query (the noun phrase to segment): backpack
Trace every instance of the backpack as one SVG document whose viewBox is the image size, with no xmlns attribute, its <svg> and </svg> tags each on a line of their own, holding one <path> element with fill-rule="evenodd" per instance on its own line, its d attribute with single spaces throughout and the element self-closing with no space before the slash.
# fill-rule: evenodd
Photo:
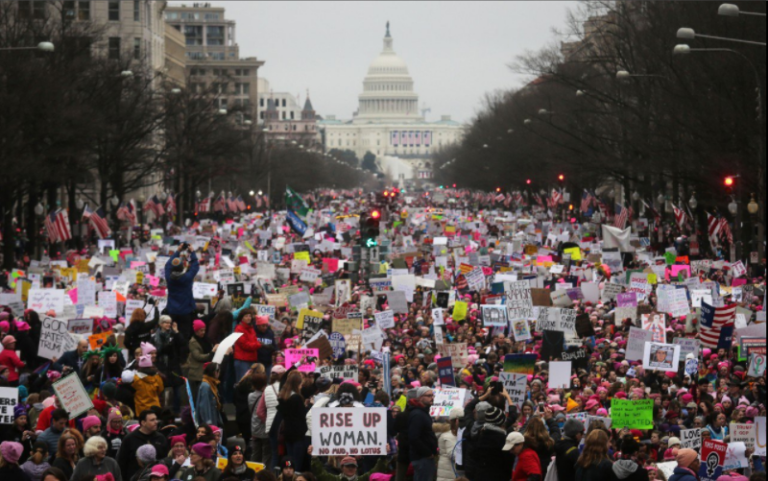
<svg viewBox="0 0 768 481">
<path fill-rule="evenodd" d="M 267 409 L 265 400 L 266 396 L 266 390 L 260 398 L 256 408 L 256 415 L 262 423 L 266 423 L 267 417 Z"/>
</svg>

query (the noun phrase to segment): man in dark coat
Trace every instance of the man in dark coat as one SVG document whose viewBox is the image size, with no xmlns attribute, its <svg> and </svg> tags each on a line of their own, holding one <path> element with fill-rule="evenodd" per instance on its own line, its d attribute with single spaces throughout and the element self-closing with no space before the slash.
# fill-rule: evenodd
<svg viewBox="0 0 768 481">
<path fill-rule="evenodd" d="M 199 271 L 199 264 L 195 251 L 187 244 L 182 244 L 166 263 L 165 270 L 165 276 L 168 287 L 168 301 L 165 313 L 169 315 L 177 325 L 179 330 L 185 339 L 191 339 L 192 333 L 192 323 L 195 317 L 196 307 L 192 289 L 195 277 Z M 184 250 L 189 251 L 189 266 L 186 272 L 184 262 L 180 256 Z"/>
<path fill-rule="evenodd" d="M 136 456 L 139 447 L 150 443 L 155 449 L 157 453 L 166 453 L 169 451 L 167 438 L 158 432 L 158 419 L 156 413 L 150 410 L 146 410 L 139 414 L 140 427 L 124 437 L 122 443 L 118 452 L 116 460 L 121 467 L 124 479 L 131 479 L 140 469 Z"/>
<path fill-rule="evenodd" d="M 564 436 L 555 445 L 555 459 L 559 481 L 575 481 L 576 464 L 580 456 L 579 445 L 584 435 L 585 428 L 582 422 L 575 419 L 569 419 L 564 426 Z"/>
<path fill-rule="evenodd" d="M 408 434 L 410 445 L 410 453 L 411 463 L 414 469 L 414 481 L 434 481 L 436 474 L 436 464 L 434 459 L 438 451 L 438 443 L 433 428 L 433 421 L 430 415 L 430 409 L 434 401 L 434 391 L 427 387 L 421 387 L 417 391 L 415 400 L 411 402 L 413 409 L 408 418 Z"/>
</svg>

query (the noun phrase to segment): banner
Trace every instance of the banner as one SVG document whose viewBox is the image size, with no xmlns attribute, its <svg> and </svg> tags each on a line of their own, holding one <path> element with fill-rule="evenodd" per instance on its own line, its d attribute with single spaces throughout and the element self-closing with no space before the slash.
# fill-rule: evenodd
<svg viewBox="0 0 768 481">
<path fill-rule="evenodd" d="M 654 402 L 652 399 L 638 400 L 633 401 L 629 400 L 613 399 L 611 406 L 611 417 L 613 425 L 616 429 L 620 429 L 624 428 L 631 429 L 648 430 L 653 429 L 653 410 Z"/>
<path fill-rule="evenodd" d="M 456 384 L 453 366 L 451 357 L 443 357 L 437 360 L 438 374 L 438 378 L 439 376 L 441 386 L 446 387 L 455 387 Z"/>
<path fill-rule="evenodd" d="M 0 390 L 0 425 L 6 425 L 13 424 L 15 420 L 14 409 L 18 402 L 18 388 L 14 387 L 2 387 Z"/>
<path fill-rule="evenodd" d="M 535 364 L 538 358 L 535 354 L 507 354 L 504 359 L 504 372 L 509 373 L 530 375 L 534 375 Z"/>
<path fill-rule="evenodd" d="M 603 249 L 618 249 L 622 252 L 631 252 L 635 250 L 630 245 L 631 228 L 623 229 L 612 227 L 604 224 L 602 225 L 604 244 Z"/>
<path fill-rule="evenodd" d="M 52 386 L 57 397 L 62 406 L 69 414 L 71 419 L 75 418 L 93 408 L 93 404 L 78 375 L 71 374 L 55 382 Z"/>
<path fill-rule="evenodd" d="M 385 456 L 387 444 L 387 409 L 383 408 L 350 409 L 340 408 L 318 408 L 313 410 L 312 417 L 312 445 L 314 449 L 313 456 Z"/>
</svg>

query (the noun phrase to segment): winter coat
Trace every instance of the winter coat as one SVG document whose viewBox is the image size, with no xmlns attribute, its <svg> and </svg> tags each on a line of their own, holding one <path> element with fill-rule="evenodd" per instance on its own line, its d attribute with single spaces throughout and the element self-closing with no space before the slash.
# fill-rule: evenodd
<svg viewBox="0 0 768 481">
<path fill-rule="evenodd" d="M 75 350 L 65 352 L 58 360 L 56 364 L 57 364 L 63 367 L 64 366 L 70 367 L 75 373 L 79 375 L 80 371 L 80 367 L 84 362 Z"/>
<path fill-rule="evenodd" d="M 266 429 L 266 423 L 261 421 L 261 420 L 257 415 L 258 406 L 264 393 L 260 391 L 255 391 L 248 395 L 248 405 L 251 415 L 251 439 L 265 439 L 268 437 Z M 266 387 L 266 389 L 270 389 L 270 387 Z"/>
<path fill-rule="evenodd" d="M 317 479 L 317 481 L 349 481 L 349 478 L 342 475 L 335 475 L 328 473 L 318 457 L 314 457 L 311 466 L 311 470 Z M 373 474 L 378 473 L 384 473 L 388 470 L 386 459 L 380 459 L 372 471 L 361 476 L 356 476 L 355 481 L 368 481 Z"/>
<path fill-rule="evenodd" d="M 202 382 L 203 376 L 204 364 L 212 361 L 214 356 L 213 352 L 208 353 L 204 352 L 202 347 L 197 338 L 193 335 L 189 342 L 189 354 L 188 361 L 189 369 L 187 378 L 191 381 Z"/>
<path fill-rule="evenodd" d="M 189 466 L 181 469 L 175 479 L 179 479 L 182 481 L 190 481 L 198 476 L 202 477 L 207 481 L 218 481 L 221 476 L 221 471 L 217 468 L 215 466 L 210 468 L 206 473 L 202 474 L 198 474 L 194 466 Z"/>
<path fill-rule="evenodd" d="M 24 470 L 16 464 L 10 464 L 0 468 L 0 479 L 3 479 L 5 481 L 30 481 L 30 479 Z"/>
<path fill-rule="evenodd" d="M 159 315 L 157 309 L 154 309 L 155 315 L 154 319 L 145 322 L 137 321 L 131 322 L 125 331 L 124 342 L 125 347 L 128 351 L 129 359 L 132 359 L 136 350 L 140 347 L 142 342 L 148 343 L 146 342 L 152 343 L 152 330 L 158 327 Z"/>
<path fill-rule="evenodd" d="M 21 469 L 25 472 L 30 479 L 30 481 L 41 481 L 43 472 L 50 468 L 50 464 L 47 462 L 43 462 L 39 465 L 35 464 L 31 461 L 28 461 L 21 465 Z"/>
<path fill-rule="evenodd" d="M 437 439 L 433 429 L 433 421 L 427 408 L 415 406 L 408 417 L 408 437 L 410 444 L 410 458 L 411 462 L 434 457 L 437 453 Z"/>
<path fill-rule="evenodd" d="M 158 330 L 152 338 L 152 342 L 157 349 L 157 366 L 159 371 L 164 375 L 166 387 L 176 387 L 182 385 L 184 381 L 177 375 L 181 375 L 181 361 L 188 348 L 184 336 L 171 330 L 165 333 Z"/>
<path fill-rule="evenodd" d="M 246 381 L 235 384 L 234 401 L 236 411 L 235 418 L 241 437 L 247 441 L 252 438 L 251 428 L 252 420 L 252 412 L 249 405 L 249 397 L 251 393 L 252 386 L 250 382 Z"/>
<path fill-rule="evenodd" d="M 130 480 L 140 469 L 136 455 L 137 450 L 143 445 L 150 444 L 154 446 L 157 453 L 167 453 L 169 450 L 167 438 L 158 432 L 154 432 L 149 434 L 144 434 L 139 428 L 124 437 L 119 451 L 115 460 L 117 461 L 122 471 L 122 476 L 124 480 Z"/>
<path fill-rule="evenodd" d="M 125 431 L 122 431 L 118 434 L 113 434 L 106 430 L 103 430 L 100 436 L 106 440 L 108 445 L 107 452 L 107 456 L 113 459 L 117 457 L 117 454 L 122 444 L 124 436 L 126 436 Z"/>
<path fill-rule="evenodd" d="M 612 468 L 612 464 L 610 460 L 606 459 L 597 464 L 595 464 L 585 469 L 577 465 L 575 481 L 604 481 L 609 479 L 613 473 Z"/>
<path fill-rule="evenodd" d="M 0 352 L 0 365 L 7 367 L 8 371 L 7 380 L 10 382 L 15 382 L 19 380 L 19 376 L 18 369 L 24 367 L 25 363 L 21 361 L 15 351 L 7 349 Z"/>
<path fill-rule="evenodd" d="M 411 412 L 413 409 L 409 404 L 405 410 L 396 416 L 395 421 L 395 428 L 397 432 L 398 449 L 397 462 L 401 464 L 410 464 L 410 454 L 409 427 L 409 419 Z"/>
<path fill-rule="evenodd" d="M 576 464 L 580 456 L 579 443 L 567 437 L 563 437 L 560 442 L 555 444 L 555 460 L 559 481 L 575 481 Z"/>
<path fill-rule="evenodd" d="M 121 471 L 119 466 L 115 460 L 109 457 L 105 457 L 100 464 L 97 465 L 94 458 L 89 456 L 79 460 L 76 466 L 71 479 L 75 480 L 79 480 L 89 476 L 103 475 L 109 472 L 113 474 L 115 481 L 122 481 Z"/>
<path fill-rule="evenodd" d="M 222 426 L 222 422 L 221 415 L 218 408 L 218 403 L 208 382 L 203 381 L 200 386 L 197 399 L 196 412 L 198 423 L 218 426 Z"/>
<path fill-rule="evenodd" d="M 514 471 L 512 475 L 512 481 L 526 481 L 534 476 L 539 476 L 539 479 L 543 479 L 543 474 L 541 468 L 541 462 L 539 456 L 533 449 L 525 448 L 520 454 L 515 465 Z"/>
<path fill-rule="evenodd" d="M 268 435 L 269 434 L 277 414 L 277 410 L 279 403 L 279 399 L 280 385 L 278 381 L 272 385 L 266 387 L 264 393 L 267 410 L 267 417 L 265 425 L 265 429 Z"/>
<path fill-rule="evenodd" d="M 191 252 L 189 269 L 182 276 L 173 276 L 172 265 L 173 260 L 179 257 L 180 252 L 175 252 L 168 260 L 165 267 L 165 277 L 168 288 L 168 299 L 166 311 L 169 315 L 187 315 L 196 312 L 196 306 L 193 295 L 192 287 L 196 276 L 199 271 L 199 263 L 195 252 Z"/>
<path fill-rule="evenodd" d="M 159 396 L 164 392 L 164 384 L 159 374 L 148 374 L 137 372 L 134 377 L 132 385 L 136 391 L 134 399 L 135 407 L 135 413 L 139 416 L 144 410 L 148 410 L 153 406 L 160 406 Z"/>
<path fill-rule="evenodd" d="M 674 468 L 673 474 L 668 481 L 699 481 L 699 477 L 695 473 L 689 469 L 680 467 Z"/>
<path fill-rule="evenodd" d="M 236 342 L 234 346 L 234 359 L 237 361 L 242 361 L 252 363 L 258 362 L 258 351 L 262 344 L 258 340 L 255 329 L 252 324 L 250 326 L 243 323 L 239 323 L 233 332 L 243 334 Z"/>
<path fill-rule="evenodd" d="M 618 460 L 612 467 L 613 474 L 610 481 L 649 481 L 649 475 L 647 470 L 641 467 L 635 462 L 631 460 Z"/>
<path fill-rule="evenodd" d="M 304 402 L 299 394 L 293 393 L 288 400 L 279 400 L 278 410 L 282 415 L 285 428 L 285 443 L 295 443 L 303 440 L 307 431 L 306 416 L 306 410 Z"/>
<path fill-rule="evenodd" d="M 256 331 L 257 338 L 261 346 L 258 351 L 258 362 L 266 367 L 273 365 L 273 360 L 272 356 L 277 347 L 274 334 L 271 328 L 267 328 L 267 330 L 263 333 Z"/>
<path fill-rule="evenodd" d="M 454 453 L 454 449 L 458 441 L 457 436 L 450 431 L 449 431 L 440 435 L 438 442 L 440 456 L 438 462 L 437 481 L 453 481 L 456 477 L 453 467 L 452 457 Z"/>
<path fill-rule="evenodd" d="M 507 481 L 511 478 L 512 470 L 512 457 L 508 452 L 504 452 L 503 448 L 506 443 L 507 434 L 504 430 L 498 427 L 486 425 L 474 436 L 474 449 L 472 454 L 475 460 L 475 468 L 474 475 L 476 480 L 493 481 Z"/>
</svg>

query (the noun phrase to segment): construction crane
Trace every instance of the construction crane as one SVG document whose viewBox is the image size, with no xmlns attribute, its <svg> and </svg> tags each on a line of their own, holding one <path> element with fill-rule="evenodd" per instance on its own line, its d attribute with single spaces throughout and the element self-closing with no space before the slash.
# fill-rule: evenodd
<svg viewBox="0 0 768 481">
<path fill-rule="evenodd" d="M 431 108 L 430 108 L 424 103 L 421 110 L 422 117 L 426 118 L 426 115 L 427 113 L 431 113 Z"/>
</svg>

